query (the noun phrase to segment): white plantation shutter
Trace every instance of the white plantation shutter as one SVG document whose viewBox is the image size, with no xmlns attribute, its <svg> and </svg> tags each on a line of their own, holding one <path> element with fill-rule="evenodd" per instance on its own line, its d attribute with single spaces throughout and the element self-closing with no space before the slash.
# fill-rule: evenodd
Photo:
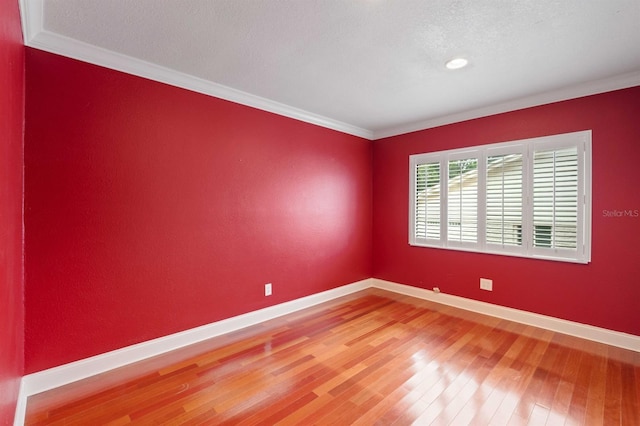
<svg viewBox="0 0 640 426">
<path fill-rule="evenodd" d="M 441 176 L 440 163 L 431 163 L 426 165 L 427 178 L 426 181 L 427 184 L 426 199 L 427 218 L 426 223 L 426 239 L 439 239 L 441 231 L 440 229 L 441 223 L 441 205 L 440 192 Z"/>
<path fill-rule="evenodd" d="M 533 244 L 537 247 L 564 248 L 576 249 L 577 245 L 578 195 L 578 170 L 577 147 L 572 147 L 553 151 L 538 151 L 534 153 L 533 183 L 534 189 L 533 194 L 534 230 Z"/>
<path fill-rule="evenodd" d="M 440 198 L 440 163 L 426 163 L 416 165 L 415 170 L 416 178 L 415 193 L 414 195 L 416 200 L 415 207 L 415 238 L 420 239 L 440 239 L 440 207 L 441 203 Z"/>
<path fill-rule="evenodd" d="M 418 157 L 412 156 L 410 162 L 411 174 L 410 197 L 411 201 L 410 222 L 410 244 L 423 245 L 436 243 L 441 239 L 441 202 L 440 187 L 442 176 L 441 164 L 439 160 L 431 161 L 429 156 L 422 155 Z"/>
<path fill-rule="evenodd" d="M 493 155 L 487 156 L 486 205 L 486 243 L 503 247 L 514 246 L 518 247 L 522 246 L 523 204 L 523 153 Z"/>
<path fill-rule="evenodd" d="M 464 158 L 466 159 L 449 160 L 448 165 L 448 176 L 450 176 L 448 183 L 448 190 L 447 209 L 448 213 L 447 226 L 447 236 L 448 240 L 462 243 L 473 243 L 477 242 L 478 221 L 478 190 L 477 167 L 477 158 Z"/>
<path fill-rule="evenodd" d="M 409 243 L 415 245 L 586 263 L 590 262 L 591 222 L 591 130 L 573 133 L 410 156 L 410 198 Z"/>
<path fill-rule="evenodd" d="M 416 182 L 415 187 L 415 224 L 414 228 L 415 238 L 421 239 L 425 239 L 427 234 L 426 225 L 427 218 L 426 197 L 427 180 L 426 175 L 426 165 L 422 164 L 417 166 L 414 170 Z"/>
</svg>

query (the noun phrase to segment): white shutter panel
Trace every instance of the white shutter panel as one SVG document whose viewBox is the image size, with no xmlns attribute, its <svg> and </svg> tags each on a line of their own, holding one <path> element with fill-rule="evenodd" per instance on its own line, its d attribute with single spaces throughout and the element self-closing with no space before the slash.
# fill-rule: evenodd
<svg viewBox="0 0 640 426">
<path fill-rule="evenodd" d="M 448 217 L 447 234 L 448 241 L 464 243 L 476 243 L 478 231 L 478 185 L 477 162 L 477 158 L 468 158 L 459 160 L 449 160 L 448 165 L 448 198 L 447 213 Z"/>
<path fill-rule="evenodd" d="M 427 173 L 427 195 L 426 199 L 427 215 L 427 220 L 426 224 L 427 232 L 426 239 L 440 239 L 441 219 L 441 199 L 440 194 L 441 176 L 440 163 L 431 163 L 426 165 Z"/>
<path fill-rule="evenodd" d="M 576 146 L 556 150 L 538 151 L 534 152 L 533 177 L 533 246 L 555 249 L 577 249 L 578 215 L 578 154 Z"/>
<path fill-rule="evenodd" d="M 418 239 L 440 239 L 440 207 L 441 203 L 440 198 L 440 163 L 426 163 L 417 165 L 415 170 L 416 176 L 415 195 L 415 237 Z"/>
<path fill-rule="evenodd" d="M 523 154 L 512 154 L 496 155 L 487 157 L 486 202 L 486 243 L 502 246 L 522 246 L 523 202 Z"/>
<path fill-rule="evenodd" d="M 415 183 L 414 194 L 413 194 L 415 202 L 414 223 L 414 235 L 416 239 L 422 239 L 426 238 L 426 169 L 425 165 L 417 165 L 415 168 Z"/>
</svg>

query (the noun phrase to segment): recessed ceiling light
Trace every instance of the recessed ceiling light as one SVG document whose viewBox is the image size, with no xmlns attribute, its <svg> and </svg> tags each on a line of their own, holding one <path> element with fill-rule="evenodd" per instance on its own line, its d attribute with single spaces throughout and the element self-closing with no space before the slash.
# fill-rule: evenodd
<svg viewBox="0 0 640 426">
<path fill-rule="evenodd" d="M 464 58 L 456 58 L 452 59 L 446 63 L 446 67 L 449 69 L 459 69 L 464 67 L 468 64 L 468 60 Z"/>
</svg>

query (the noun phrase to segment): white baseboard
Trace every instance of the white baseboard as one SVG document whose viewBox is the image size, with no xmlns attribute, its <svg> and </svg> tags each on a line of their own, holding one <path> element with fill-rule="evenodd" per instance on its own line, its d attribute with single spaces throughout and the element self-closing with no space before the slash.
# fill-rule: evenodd
<svg viewBox="0 0 640 426">
<path fill-rule="evenodd" d="M 28 396 L 24 391 L 24 377 L 21 381 L 19 391 L 14 418 L 14 426 L 20 426 L 24 425 L 26 413 L 27 398 Z"/>
<path fill-rule="evenodd" d="M 372 287 L 372 278 L 360 281 L 308 296 L 187 330 L 80 360 L 27 375 L 22 378 L 14 423 L 15 426 L 24 425 L 27 398 L 38 393 L 55 388 L 129 364 L 228 333 L 307 308 Z"/>
<path fill-rule="evenodd" d="M 442 293 L 435 293 L 429 290 L 373 278 L 364 280 L 312 295 L 184 331 L 45 370 L 27 375 L 22 378 L 16 412 L 14 426 L 24 425 L 27 398 L 32 395 L 61 386 L 129 364 L 244 328 L 369 288 L 376 288 L 492 316 L 635 351 L 640 352 L 640 336 L 633 335 L 538 314 Z"/>
<path fill-rule="evenodd" d="M 442 293 L 435 293 L 429 290 L 373 278 L 372 287 L 431 301 L 479 313 L 541 328 L 630 350 L 640 352 L 640 336 L 633 335 L 575 322 L 530 312 Z"/>
</svg>

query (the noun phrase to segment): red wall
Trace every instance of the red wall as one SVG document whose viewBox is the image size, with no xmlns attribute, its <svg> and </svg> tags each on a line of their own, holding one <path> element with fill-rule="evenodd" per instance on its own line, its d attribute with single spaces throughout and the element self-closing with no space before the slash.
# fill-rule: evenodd
<svg viewBox="0 0 640 426">
<path fill-rule="evenodd" d="M 640 335 L 640 217 L 612 217 L 604 212 L 640 209 L 637 168 L 640 151 L 640 87 L 483 118 L 372 142 L 243 106 L 28 48 L 26 55 L 25 224 L 26 228 L 26 313 L 25 372 L 30 373 L 371 277 L 427 288 L 439 286 L 442 292 Z M 575 131 L 593 129 L 593 232 L 592 263 L 585 265 L 414 247 L 408 246 L 408 155 L 418 153 Z M 494 279 L 494 292 L 479 291 L 479 277 Z M 263 284 L 274 283 L 274 296 L 263 297 Z"/>
<path fill-rule="evenodd" d="M 199 94 L 28 48 L 26 54 L 26 89 L 27 121 L 25 145 L 26 305 L 25 369 L 30 373 L 371 277 L 372 146 L 370 141 Z M 264 298 L 264 283 L 273 282 L 273 296 Z"/>
<path fill-rule="evenodd" d="M 376 141 L 373 149 L 374 203 L 374 240 L 373 259 L 374 277 L 423 288 L 440 287 L 442 292 L 634 334 L 640 336 L 640 217 L 613 217 L 610 211 L 640 210 L 640 87 L 628 89 L 477 119 Z M 443 150 L 582 130 L 593 129 L 593 191 L 592 262 L 586 265 L 408 246 L 408 155 L 416 153 Z M 494 292 L 479 290 L 479 277 L 494 279 Z"/>
<path fill-rule="evenodd" d="M 23 259 L 22 230 L 23 160 L 24 84 L 24 53 L 17 0 L 0 0 L 0 424 L 8 425 L 13 423 L 19 385 L 19 380 L 23 373 L 24 310 L 23 297 Z"/>
</svg>

